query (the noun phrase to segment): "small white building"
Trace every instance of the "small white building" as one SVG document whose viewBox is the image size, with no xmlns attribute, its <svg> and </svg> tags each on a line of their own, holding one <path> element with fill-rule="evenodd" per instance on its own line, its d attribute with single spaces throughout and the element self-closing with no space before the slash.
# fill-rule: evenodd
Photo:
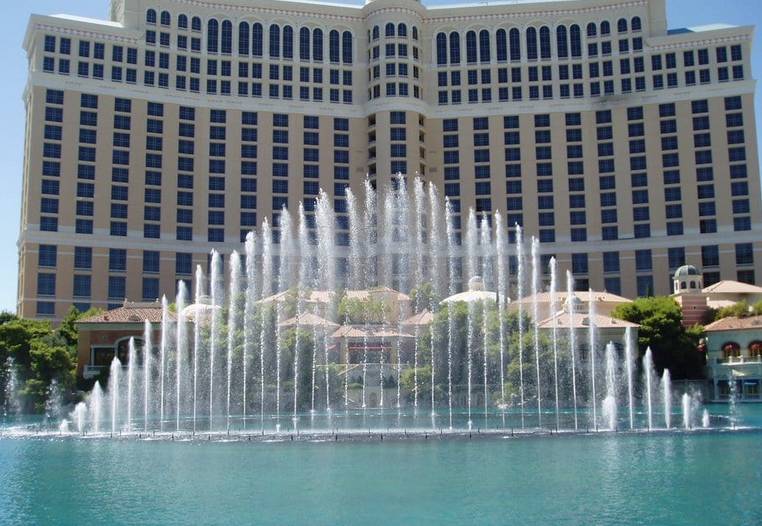
<svg viewBox="0 0 762 526">
<path fill-rule="evenodd" d="M 718 320 L 705 327 L 706 335 L 704 342 L 707 354 L 706 374 L 709 384 L 709 398 L 714 401 L 728 401 L 732 393 L 733 384 L 735 384 L 736 399 L 740 401 L 762 401 L 760 386 L 762 382 L 762 315 L 742 318 L 729 317 Z"/>
</svg>

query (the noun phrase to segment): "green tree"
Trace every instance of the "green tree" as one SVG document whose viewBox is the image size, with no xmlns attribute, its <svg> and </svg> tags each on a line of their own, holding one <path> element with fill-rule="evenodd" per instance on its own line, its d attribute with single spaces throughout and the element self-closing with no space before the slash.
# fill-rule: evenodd
<svg viewBox="0 0 762 526">
<path fill-rule="evenodd" d="M 696 349 L 703 329 L 698 327 L 687 330 L 682 324 L 682 312 L 678 303 L 669 296 L 638 298 L 631 303 L 618 306 L 612 313 L 613 317 L 639 324 L 638 342 L 641 356 L 649 346 L 653 354 L 654 364 L 660 375 L 664 368 L 669 369 L 673 379 L 700 378 L 703 373 L 703 357 Z"/>
</svg>

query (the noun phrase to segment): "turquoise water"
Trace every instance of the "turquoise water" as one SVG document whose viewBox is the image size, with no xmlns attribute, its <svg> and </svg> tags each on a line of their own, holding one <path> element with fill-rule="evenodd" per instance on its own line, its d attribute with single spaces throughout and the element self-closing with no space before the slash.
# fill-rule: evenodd
<svg viewBox="0 0 762 526">
<path fill-rule="evenodd" d="M 185 442 L 91 439 L 0 439 L 0 524 L 311 524 L 549 524 L 758 524 L 762 522 L 762 432 L 670 433 L 441 440 L 398 442 L 281 443 Z M 757 419 L 760 408 L 744 408 L 748 420 Z"/>
</svg>

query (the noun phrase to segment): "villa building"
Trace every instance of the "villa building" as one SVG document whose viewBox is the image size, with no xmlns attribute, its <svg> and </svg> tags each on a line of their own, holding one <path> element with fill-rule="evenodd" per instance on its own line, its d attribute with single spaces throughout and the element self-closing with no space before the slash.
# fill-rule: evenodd
<svg viewBox="0 0 762 526">
<path fill-rule="evenodd" d="M 711 399 L 718 401 L 727 401 L 732 394 L 732 387 L 735 387 L 736 400 L 747 401 L 762 401 L 762 392 L 760 388 L 762 381 L 762 315 L 743 318 L 727 317 L 706 326 L 705 344 L 707 353 L 706 375 Z"/>
<path fill-rule="evenodd" d="M 762 274 L 762 213 L 751 65 L 752 27 L 708 26 L 668 30 L 665 0 L 576 0 L 495 2 L 458 6 L 427 6 L 415 0 L 372 0 L 361 6 L 279 0 L 111 0 L 110 20 L 32 15 L 24 41 L 30 70 L 24 97 L 26 120 L 17 309 L 21 316 L 60 320 L 71 306 L 115 308 L 129 298 L 153 301 L 165 294 L 173 296 L 179 279 L 191 284 L 197 264 L 208 270 L 208 252 L 238 250 L 245 234 L 267 220 L 278 238 L 280 210 L 302 203 L 311 226 L 320 189 L 330 194 L 336 214 L 336 258 L 347 257 L 347 187 L 362 201 L 366 176 L 382 197 L 393 188 L 393 175 L 419 176 L 451 201 L 456 237 L 470 207 L 490 221 L 498 210 L 508 225 L 522 224 L 526 235 L 539 237 L 543 260 L 556 255 L 560 275 L 571 269 L 579 290 L 591 288 L 626 297 L 670 293 L 673 271 L 685 263 L 702 267 L 705 287 L 724 279 L 754 284 Z"/>
<path fill-rule="evenodd" d="M 160 340 L 162 313 L 162 306 L 158 303 L 126 302 L 121 306 L 112 310 L 81 319 L 77 323 L 78 334 L 77 361 L 77 377 L 89 380 L 97 377 L 108 368 L 115 356 L 124 364 L 128 363 L 129 339 L 135 338 L 136 345 L 141 348 L 144 344 L 145 322 L 150 323 L 152 347 L 156 348 Z M 170 314 L 172 321 L 174 316 Z"/>
</svg>

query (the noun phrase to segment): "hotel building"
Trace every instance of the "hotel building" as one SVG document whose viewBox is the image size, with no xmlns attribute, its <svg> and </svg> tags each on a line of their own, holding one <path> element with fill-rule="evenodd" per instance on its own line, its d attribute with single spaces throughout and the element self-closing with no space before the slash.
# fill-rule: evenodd
<svg viewBox="0 0 762 526">
<path fill-rule="evenodd" d="M 177 280 L 191 281 L 196 264 L 206 267 L 209 250 L 233 251 L 247 232 L 268 218 L 277 231 L 279 210 L 303 201 L 310 216 L 320 187 L 333 197 L 339 246 L 347 239 L 346 187 L 361 197 L 366 174 L 381 194 L 391 187 L 393 174 L 416 175 L 436 185 L 457 211 L 456 228 L 470 207 L 490 217 L 499 210 L 509 225 L 518 223 L 541 240 L 545 257 L 556 255 L 561 269 L 572 269 L 580 289 L 592 288 L 628 297 L 670 293 L 674 269 L 689 263 L 702 269 L 705 286 L 723 279 L 754 282 L 762 276 L 762 213 L 750 54 L 754 27 L 713 26 L 668 30 L 664 0 L 584 0 L 526 1 L 458 6 L 425 6 L 415 0 L 373 0 L 361 6 L 278 0 L 111 0 L 110 21 L 60 15 L 31 17 L 24 42 L 29 62 L 19 260 L 18 314 L 59 320 L 71 306 L 106 308 L 174 293 Z"/>
</svg>

